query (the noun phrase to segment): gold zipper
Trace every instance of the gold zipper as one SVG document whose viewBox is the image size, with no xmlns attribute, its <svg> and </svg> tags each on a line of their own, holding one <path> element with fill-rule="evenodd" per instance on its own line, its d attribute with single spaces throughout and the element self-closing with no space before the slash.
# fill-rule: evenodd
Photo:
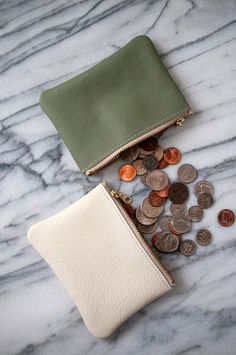
<svg viewBox="0 0 236 355">
<path fill-rule="evenodd" d="M 176 284 L 175 283 L 174 279 L 167 269 L 163 266 L 160 260 L 160 259 L 154 249 L 154 248 L 151 247 L 147 241 L 139 231 L 131 218 L 122 206 L 120 202 L 117 201 L 121 200 L 128 204 L 132 202 L 132 197 L 129 196 L 111 188 L 109 184 L 106 182 L 102 182 L 103 187 L 105 188 L 118 208 L 120 212 L 125 219 L 131 229 L 133 233 L 147 253 L 159 270 L 164 276 L 170 286 L 172 287 Z"/>
<path fill-rule="evenodd" d="M 189 109 L 188 111 L 177 117 L 167 122 L 160 126 L 153 129 L 133 140 L 124 145 L 123 146 L 112 153 L 104 159 L 86 171 L 85 174 L 88 175 L 86 176 L 95 174 L 98 171 L 109 164 L 114 160 L 119 157 L 120 153 L 138 143 L 165 130 L 170 127 L 175 125 L 179 127 L 181 127 L 188 116 L 192 114 L 192 113 Z"/>
</svg>

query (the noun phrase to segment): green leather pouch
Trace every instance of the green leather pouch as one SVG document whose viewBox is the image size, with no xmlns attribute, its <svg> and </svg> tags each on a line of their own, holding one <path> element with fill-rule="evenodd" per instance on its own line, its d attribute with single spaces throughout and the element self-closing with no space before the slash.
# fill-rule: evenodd
<svg viewBox="0 0 236 355">
<path fill-rule="evenodd" d="M 109 57 L 83 73 L 53 88 L 44 91 L 40 97 L 41 108 L 45 111 L 60 134 L 82 172 L 88 175 L 93 174 L 119 156 L 122 151 L 143 140 L 150 136 L 155 135 L 174 124 L 181 125 L 182 121 L 189 115 L 190 109 L 188 104 L 177 86 L 162 63 L 151 40 L 146 36 L 141 35 L 136 37 L 123 47 Z"/>
</svg>

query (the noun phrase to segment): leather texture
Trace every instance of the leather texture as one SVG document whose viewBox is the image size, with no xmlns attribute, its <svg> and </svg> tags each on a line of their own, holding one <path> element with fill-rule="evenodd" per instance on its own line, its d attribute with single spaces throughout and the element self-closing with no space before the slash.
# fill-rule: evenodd
<svg viewBox="0 0 236 355">
<path fill-rule="evenodd" d="M 85 172 L 121 147 L 155 128 L 189 110 L 189 106 L 179 89 L 162 63 L 152 42 L 147 36 L 142 35 L 136 37 L 112 55 L 88 70 L 61 84 L 42 93 L 40 97 L 40 105 L 54 124 L 82 172 Z"/>
<path fill-rule="evenodd" d="M 67 208 L 53 216 L 32 226 L 28 232 L 29 241 L 50 266 L 64 286 L 77 306 L 88 329 L 95 337 L 106 337 L 110 335 L 128 318 L 144 306 L 171 289 L 169 284 L 135 236 L 111 197 L 101 183 L 89 193 Z"/>
</svg>

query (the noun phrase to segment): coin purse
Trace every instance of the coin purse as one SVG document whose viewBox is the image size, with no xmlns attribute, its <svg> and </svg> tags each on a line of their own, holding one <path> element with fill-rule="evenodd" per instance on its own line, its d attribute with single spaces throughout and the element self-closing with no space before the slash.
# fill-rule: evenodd
<svg viewBox="0 0 236 355">
<path fill-rule="evenodd" d="M 122 151 L 143 140 L 164 130 L 173 125 L 181 125 L 184 120 L 190 113 L 190 108 L 180 90 L 163 65 L 151 40 L 147 36 L 141 35 L 136 37 L 112 55 L 88 70 L 57 86 L 42 92 L 40 99 L 40 105 L 55 126 L 71 153 L 82 172 L 88 175 L 93 174 L 117 158 Z"/>
<path fill-rule="evenodd" d="M 89 331 L 96 337 L 106 337 L 110 335 L 128 318 L 151 301 L 156 299 L 171 289 L 174 285 L 174 281 L 170 274 L 160 262 L 157 256 L 144 238 L 137 229 L 135 225 L 122 206 L 121 199 L 128 201 L 128 197 L 110 188 L 108 184 L 105 182 L 100 184 L 89 193 L 62 211 L 30 227 L 27 237 L 33 246 L 46 261 L 62 283 L 77 307 Z"/>
</svg>

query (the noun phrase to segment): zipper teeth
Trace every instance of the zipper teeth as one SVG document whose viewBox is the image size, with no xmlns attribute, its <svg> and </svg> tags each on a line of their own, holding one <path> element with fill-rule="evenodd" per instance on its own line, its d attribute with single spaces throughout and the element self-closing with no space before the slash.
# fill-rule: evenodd
<svg viewBox="0 0 236 355">
<path fill-rule="evenodd" d="M 97 163 L 98 167 L 88 169 L 85 173 L 87 175 L 92 175 L 104 167 L 108 165 L 112 162 L 118 157 L 120 153 L 126 150 L 148 138 L 165 130 L 173 125 L 180 119 L 184 119 L 193 113 L 189 110 L 187 111 L 181 115 L 167 122 L 160 126 L 155 128 L 139 137 L 132 141 L 126 144 L 122 147 L 118 149 L 110 155 L 111 156 L 106 158 L 98 164 Z"/>
<path fill-rule="evenodd" d="M 131 224 L 136 233 L 140 238 L 141 240 L 146 246 L 147 247 L 149 252 L 153 257 L 156 261 L 155 265 L 156 264 L 158 268 L 162 273 L 165 277 L 172 288 L 175 284 L 175 280 L 167 269 L 161 262 L 159 257 L 155 252 L 147 241 L 139 231 L 134 223 L 132 219 L 121 205 L 121 203 L 117 201 L 117 198 L 113 197 L 110 190 L 109 185 L 107 182 L 103 182 L 102 184 L 115 202 L 121 213 L 124 214 L 129 222 L 128 224 Z M 122 212 L 121 210 L 122 207 Z"/>
</svg>

